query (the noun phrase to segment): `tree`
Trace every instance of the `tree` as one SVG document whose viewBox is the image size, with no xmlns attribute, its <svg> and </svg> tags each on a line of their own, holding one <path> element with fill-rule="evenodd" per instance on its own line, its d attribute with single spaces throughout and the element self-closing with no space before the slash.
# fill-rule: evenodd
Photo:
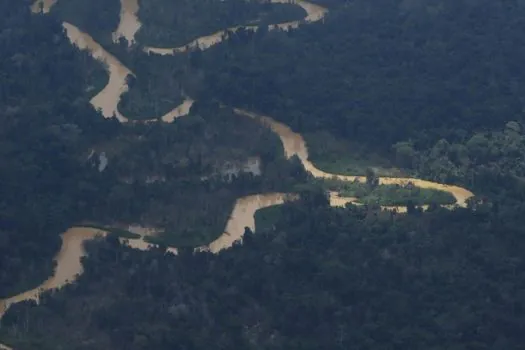
<svg viewBox="0 0 525 350">
<path fill-rule="evenodd" d="M 371 189 L 375 189 L 379 184 L 379 179 L 375 171 L 371 168 L 367 168 L 366 171 L 366 183 Z"/>
<path fill-rule="evenodd" d="M 416 153 L 411 142 L 399 142 L 394 145 L 396 164 L 402 167 L 407 168 L 413 168 L 415 164 L 414 164 L 416 157 Z"/>
</svg>

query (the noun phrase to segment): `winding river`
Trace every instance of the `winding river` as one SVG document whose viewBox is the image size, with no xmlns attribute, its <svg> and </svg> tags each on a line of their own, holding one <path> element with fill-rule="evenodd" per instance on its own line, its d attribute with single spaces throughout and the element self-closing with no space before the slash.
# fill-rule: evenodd
<svg viewBox="0 0 525 350">
<path fill-rule="evenodd" d="M 58 288 L 73 281 L 83 271 L 80 258 L 85 255 L 82 242 L 92 239 L 98 235 L 107 235 L 106 231 L 85 227 L 73 227 L 62 234 L 62 246 L 55 258 L 56 264 L 55 274 L 37 288 L 0 301 L 0 319 L 11 304 L 26 300 L 34 300 L 38 302 L 39 295 L 42 291 Z M 109 80 L 106 86 L 90 101 L 94 108 L 99 109 L 105 118 L 116 117 L 121 123 L 131 122 L 117 110 L 121 95 L 127 91 L 126 77 L 134 74 L 115 57 L 102 48 L 93 38 L 69 23 L 63 23 L 69 40 L 82 50 L 88 50 L 93 57 L 103 63 L 109 73 Z M 223 234 L 217 239 L 206 246 L 196 248 L 199 252 L 204 250 L 216 253 L 231 246 L 234 242 L 242 238 L 245 226 L 255 230 L 254 214 L 257 210 L 270 206 L 284 203 L 288 199 L 292 200 L 297 197 L 293 194 L 279 193 L 266 193 L 239 198 L 235 204 Z M 365 176 L 352 176 L 331 174 L 318 169 L 308 158 L 308 149 L 304 139 L 300 134 L 293 131 L 286 125 L 266 116 L 242 109 L 236 108 L 235 113 L 241 116 L 252 118 L 267 126 L 278 135 L 284 147 L 287 158 L 297 155 L 307 171 L 311 172 L 317 178 L 337 178 L 344 181 L 366 181 Z M 449 192 L 455 197 L 457 206 L 465 207 L 468 198 L 472 197 L 473 193 L 461 187 L 412 178 L 380 177 L 380 184 L 406 184 L 410 182 L 419 187 Z M 120 24 L 113 34 L 114 41 L 123 36 L 130 42 L 134 41 L 135 34 L 141 26 L 136 14 L 138 10 L 138 0 L 121 0 Z M 171 55 L 197 47 L 205 49 L 222 41 L 228 31 L 235 31 L 239 27 L 234 27 L 195 40 L 182 47 L 170 48 L 158 48 L 146 47 L 145 51 L 166 55 Z M 303 22 L 311 22 L 321 20 L 327 12 L 325 8 L 303 1 L 297 1 L 297 5 L 301 6 L 308 13 Z M 193 101 L 190 97 L 181 104 L 159 119 L 168 123 L 188 113 Z M 31 8 L 33 12 L 48 12 L 57 0 L 38 0 Z M 331 206 L 342 206 L 348 203 L 356 203 L 357 199 L 340 197 L 337 193 L 330 192 L 330 202 Z M 141 238 L 137 239 L 120 239 L 132 247 L 141 250 L 147 250 L 151 246 Z M 300 21 L 272 25 L 270 29 L 297 27 Z M 387 209 L 395 209 L 400 212 L 405 211 L 406 207 L 383 207 Z M 169 248 L 168 253 L 177 254 L 177 248 Z M 0 343 L 0 349 L 12 349 Z M 288 0 L 272 0 L 277 4 Z M 156 117 L 142 122 L 157 121 Z"/>
</svg>

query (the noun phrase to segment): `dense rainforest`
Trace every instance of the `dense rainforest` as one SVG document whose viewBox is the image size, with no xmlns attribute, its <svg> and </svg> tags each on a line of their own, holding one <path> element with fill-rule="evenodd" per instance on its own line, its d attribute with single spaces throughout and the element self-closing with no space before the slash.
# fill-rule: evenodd
<svg viewBox="0 0 525 350">
<path fill-rule="evenodd" d="M 137 34 L 137 41 L 154 47 L 176 47 L 184 45 L 200 36 L 212 33 L 239 25 L 250 25 L 281 23 L 301 19 L 306 16 L 306 12 L 300 7 L 289 3 L 274 4 L 269 1 L 251 0 L 231 0 L 227 1 L 217 0 L 200 1 L 182 0 L 140 0 L 138 15 L 141 21 L 142 25 Z"/>
<path fill-rule="evenodd" d="M 29 2 L 1 0 L 0 5 L 0 69 L 1 73 L 0 98 L 1 137 L 0 162 L 0 297 L 27 289 L 29 283 L 36 282 L 52 272 L 52 258 L 60 245 L 58 234 L 78 219 L 78 203 L 75 198 L 88 189 L 82 185 L 97 172 L 83 160 L 86 149 L 90 144 L 111 136 L 116 130 L 111 122 L 104 121 L 88 103 L 86 90 L 92 83 L 90 78 L 104 73 L 102 69 L 87 53 L 79 53 L 68 42 L 59 23 L 42 16 L 32 16 L 28 10 Z M 95 197 L 100 188 L 94 187 L 90 191 Z"/>
<path fill-rule="evenodd" d="M 376 1 L 372 2 L 356 0 L 329 12 L 324 22 L 316 22 L 287 33 L 279 32 L 236 33 L 227 43 L 213 47 L 204 54 L 196 52 L 192 61 L 195 70 L 205 75 L 197 95 L 203 98 L 213 96 L 228 104 L 260 110 L 286 123 L 296 130 L 314 135 L 326 129 L 337 139 L 348 140 L 393 159 L 397 142 L 409 143 L 415 152 L 427 153 L 441 138 L 452 144 L 466 144 L 475 134 L 503 129 L 509 121 L 523 122 L 524 71 L 519 62 L 525 54 L 522 35 L 525 6 L 521 1 Z M 430 173 L 423 171 L 421 175 L 447 178 L 445 164 L 442 171 L 435 169 Z M 317 153 L 317 159 L 337 156 Z M 412 168 L 406 161 L 396 164 L 401 167 Z M 353 151 L 340 150 L 340 158 Z"/>
<path fill-rule="evenodd" d="M 85 272 L 78 282 L 44 298 L 39 308 L 29 303 L 15 305 L 2 321 L 6 336 L 16 338 L 20 348 L 58 349 L 203 349 L 207 348 L 228 349 L 520 349 L 523 345 L 525 280 L 522 252 L 525 247 L 521 228 L 507 223 L 498 213 L 462 209 L 451 212 L 443 209 L 430 213 L 399 216 L 352 207 L 336 209 L 328 207 L 326 198 L 316 192 L 299 202 L 282 207 L 280 218 L 271 229 L 245 233 L 244 243 L 217 255 L 207 253 L 164 255 L 162 250 L 154 250 L 147 254 L 122 246 L 110 239 L 89 244 L 89 258 L 84 262 Z"/>
<path fill-rule="evenodd" d="M 313 0 L 330 11 L 324 20 L 287 31 L 239 30 L 217 47 L 173 56 L 149 55 L 141 51 L 144 44 L 109 43 L 109 34 L 118 23 L 118 5 L 108 3 L 103 19 L 80 16 L 102 6 L 100 2 L 66 1 L 49 16 L 29 14 L 29 2 L 0 0 L 0 118 L 2 122 L 0 156 L 0 298 L 35 286 L 53 271 L 52 258 L 60 246 L 59 233 L 79 223 L 121 228 L 133 223 L 161 228 L 160 246 L 142 252 L 120 243 L 113 235 L 87 242 L 82 274 L 76 282 L 43 294 L 39 305 L 29 301 L 13 305 L 0 321 L 0 341 L 17 349 L 343 349 L 440 349 L 477 350 L 522 349 L 525 341 L 524 211 L 525 207 L 523 80 L 525 5 L 522 1 L 413 0 Z M 119 124 L 115 119 L 105 120 L 88 102 L 107 78 L 103 66 L 69 44 L 60 24 L 66 15 L 103 44 L 136 74 L 120 105 L 137 118 L 158 116 L 177 105 L 186 93 L 197 100 L 187 115 L 170 124 Z M 300 199 L 257 211 L 255 232 L 246 227 L 242 242 L 217 254 L 207 252 L 193 253 L 191 247 L 211 241 L 222 232 L 236 198 L 269 191 L 296 192 Z M 311 161 L 330 172 L 368 175 L 366 184 L 313 180 L 296 157 L 287 160 L 277 136 L 258 122 L 232 113 L 233 106 L 265 113 L 303 133 L 310 148 Z M 377 175 L 408 175 L 466 186 L 478 195 L 466 208 L 444 209 L 434 204 L 452 202 L 449 194 L 402 186 L 377 186 Z M 208 33 L 223 23 L 246 23 L 252 12 L 230 12 L 216 24 L 198 10 L 220 5 L 213 1 L 197 0 L 179 5 L 195 17 L 183 35 L 150 33 L 157 40 L 178 40 Z M 191 18 L 173 14 L 177 6 L 153 9 L 144 4 L 144 23 L 179 26 Z M 330 207 L 327 189 L 360 198 L 364 206 Z M 407 214 L 380 210 L 379 204 L 407 204 Z M 168 243 L 180 247 L 178 255 L 164 252 Z"/>
<path fill-rule="evenodd" d="M 236 198 L 253 193 L 285 189 L 306 179 L 299 165 L 285 160 L 277 137 L 254 121 L 240 118 L 215 104 L 197 103 L 188 119 L 176 124 L 123 126 L 114 119 L 106 120 L 89 105 L 89 98 L 93 96 L 95 87 L 108 78 L 102 65 L 70 44 L 60 23 L 53 16 L 31 15 L 28 1 L 15 4 L 3 0 L 0 49 L 2 75 L 0 109 L 2 144 L 0 158 L 0 204 L 0 297 L 4 297 L 37 285 L 53 271 L 52 259 L 60 246 L 59 234 L 72 225 L 82 223 L 110 227 L 140 222 L 144 225 L 153 225 L 166 233 L 166 243 L 195 246 L 206 243 L 221 234 Z M 223 165 L 229 162 L 235 170 L 255 157 L 260 159 L 255 176 L 237 171 L 224 177 Z M 236 123 L 239 129 L 229 128 Z"/>
</svg>

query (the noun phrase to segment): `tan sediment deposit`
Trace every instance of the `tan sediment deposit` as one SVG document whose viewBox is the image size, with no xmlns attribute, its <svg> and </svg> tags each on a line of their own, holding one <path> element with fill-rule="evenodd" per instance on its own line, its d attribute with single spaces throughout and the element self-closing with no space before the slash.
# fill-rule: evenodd
<svg viewBox="0 0 525 350">
<path fill-rule="evenodd" d="M 120 0 L 121 6 L 120 19 L 118 27 L 112 35 L 113 41 L 116 42 L 122 37 L 128 41 L 128 45 L 132 45 L 135 41 L 135 35 L 141 27 L 141 23 L 138 18 L 137 15 L 139 8 L 138 0 Z"/>
<path fill-rule="evenodd" d="M 37 0 L 31 7 L 31 11 L 34 13 L 40 13 L 41 11 L 45 14 L 50 12 L 52 6 L 58 1 L 56 0 Z"/>
</svg>

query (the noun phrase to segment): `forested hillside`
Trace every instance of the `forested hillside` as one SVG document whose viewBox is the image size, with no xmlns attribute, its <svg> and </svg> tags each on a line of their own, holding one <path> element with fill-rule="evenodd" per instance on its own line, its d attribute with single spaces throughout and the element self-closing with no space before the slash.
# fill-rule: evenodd
<svg viewBox="0 0 525 350">
<path fill-rule="evenodd" d="M 354 208 L 330 209 L 323 197 L 313 196 L 300 203 L 284 206 L 280 220 L 273 229 L 246 235 L 244 243 L 216 256 L 206 253 L 186 254 L 176 257 L 153 251 L 147 254 L 118 246 L 115 242 L 107 241 L 89 245 L 90 257 L 85 263 L 86 272 L 77 283 L 45 299 L 42 306 L 18 305 L 2 320 L 9 333 L 18 335 L 20 349 L 33 348 L 30 341 L 45 348 L 92 349 L 170 349 L 177 347 L 192 349 L 319 349 L 521 349 L 524 339 L 524 284 L 522 251 L 525 247 L 521 228 L 514 227 L 497 214 L 442 210 L 422 215 L 394 216 L 390 213 L 374 213 Z"/>
<path fill-rule="evenodd" d="M 503 129 L 509 121 L 523 122 L 525 87 L 522 83 L 525 73 L 520 63 L 525 55 L 523 38 L 525 5 L 518 1 L 376 1 L 355 0 L 329 13 L 325 21 L 303 26 L 290 33 L 271 32 L 264 34 L 247 35 L 243 32 L 232 38 L 228 43 L 212 48 L 194 62 L 195 70 L 207 72 L 199 94 L 204 97 L 215 96 L 227 103 L 258 109 L 283 121 L 299 131 L 310 132 L 324 129 L 339 137 L 360 143 L 389 156 L 394 154 L 392 147 L 396 142 L 409 141 L 416 150 L 427 150 L 442 138 L 451 143 L 465 143 L 477 132 Z"/>
<path fill-rule="evenodd" d="M 14 4 L 2 0 L 1 7 L 0 66 L 3 72 L 0 99 L 0 112 L 2 143 L 0 154 L 0 208 L 0 297 L 8 296 L 35 286 L 52 273 L 52 259 L 60 247 L 59 235 L 72 225 L 86 223 L 108 226 L 125 226 L 138 222 L 166 232 L 165 239 L 170 244 L 197 246 L 206 243 L 221 234 L 237 197 L 259 192 L 284 190 L 304 178 L 298 175 L 296 164 L 285 161 L 277 137 L 255 122 L 241 119 L 214 104 L 198 103 L 189 118 L 176 125 L 149 125 L 122 126 L 114 119 L 106 120 L 89 105 L 89 100 L 100 88 L 100 82 L 108 79 L 104 66 L 70 44 L 60 23 L 55 17 L 30 14 L 28 1 Z M 268 175 L 263 178 L 239 173 L 229 182 L 223 178 L 223 164 L 231 162 L 239 168 L 251 158 L 260 157 L 259 172 Z M 108 158 L 107 167 L 100 167 L 100 156 Z M 237 123 L 238 129 L 230 128 Z"/>
</svg>

